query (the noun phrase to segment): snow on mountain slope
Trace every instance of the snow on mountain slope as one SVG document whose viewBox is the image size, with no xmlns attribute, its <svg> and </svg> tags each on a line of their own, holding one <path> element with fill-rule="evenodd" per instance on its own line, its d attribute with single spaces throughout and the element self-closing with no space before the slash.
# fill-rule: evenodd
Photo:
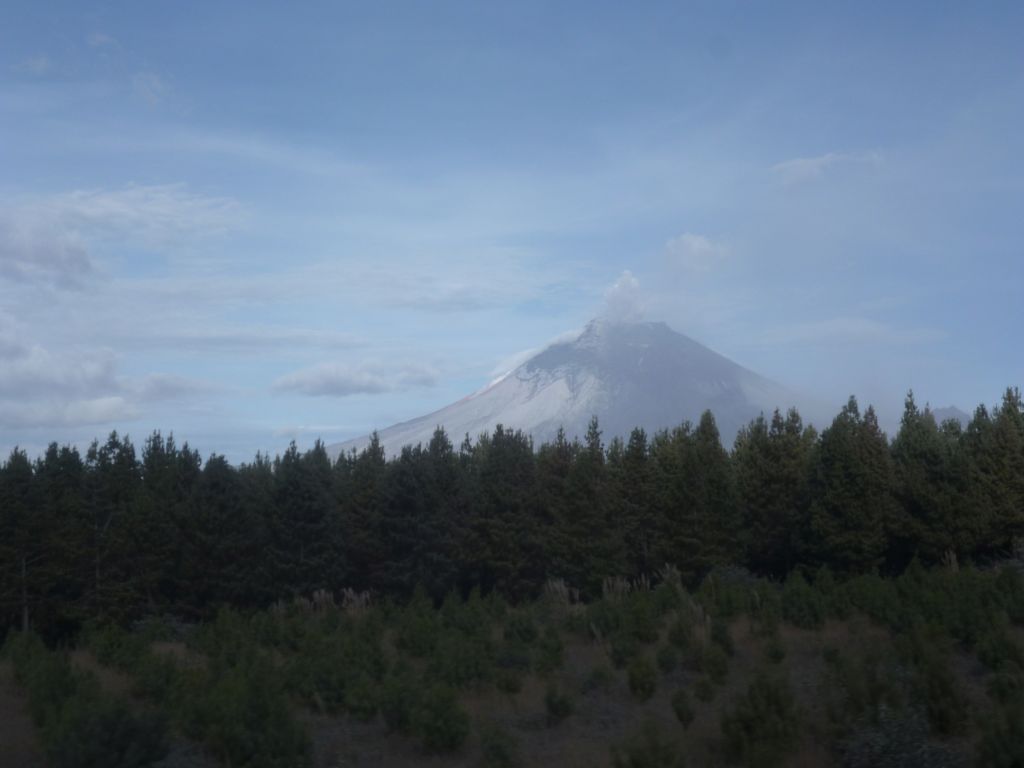
<svg viewBox="0 0 1024 768">
<path fill-rule="evenodd" d="M 500 424 L 532 434 L 535 445 L 553 438 L 561 426 L 570 438 L 583 435 L 592 416 L 597 415 L 606 441 L 616 435 L 627 436 L 634 427 L 641 426 L 650 433 L 679 425 L 686 420 L 695 422 L 707 408 L 715 414 L 724 441 L 729 445 L 739 429 L 757 415 L 797 404 L 796 397 L 782 386 L 757 375 L 661 323 L 614 323 L 596 319 L 575 339 L 552 344 L 488 386 L 436 412 L 380 430 L 379 437 L 387 455 L 396 455 L 404 445 L 427 444 L 437 426 L 443 426 L 453 442 L 458 443 L 468 434 L 473 439 Z M 370 441 L 368 436 L 328 447 L 334 453 L 362 448 Z"/>
</svg>

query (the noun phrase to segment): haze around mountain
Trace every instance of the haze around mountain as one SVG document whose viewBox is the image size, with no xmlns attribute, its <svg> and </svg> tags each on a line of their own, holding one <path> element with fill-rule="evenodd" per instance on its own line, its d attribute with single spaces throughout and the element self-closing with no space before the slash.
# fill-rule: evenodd
<svg viewBox="0 0 1024 768">
<path fill-rule="evenodd" d="M 436 428 L 441 426 L 454 442 L 491 432 L 498 424 L 530 434 L 536 445 L 553 440 L 560 428 L 570 440 L 584 437 L 592 417 L 596 416 L 606 440 L 614 436 L 627 437 L 634 427 L 643 428 L 648 434 L 698 420 L 704 410 L 712 410 L 725 444 L 730 444 L 739 429 L 759 414 L 812 404 L 810 400 L 739 365 L 662 323 L 637 321 L 629 303 L 612 297 L 609 315 L 591 321 L 579 335 L 551 344 L 480 390 L 430 414 L 381 429 L 377 434 L 386 454 L 395 455 L 406 445 L 428 444 Z M 369 435 L 328 447 L 333 454 L 361 449 L 369 443 Z"/>
</svg>

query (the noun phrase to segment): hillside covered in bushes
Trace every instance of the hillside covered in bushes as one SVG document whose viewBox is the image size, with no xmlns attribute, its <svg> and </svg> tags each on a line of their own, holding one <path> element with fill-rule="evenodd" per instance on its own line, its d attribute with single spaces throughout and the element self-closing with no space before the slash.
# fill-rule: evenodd
<svg viewBox="0 0 1024 768">
<path fill-rule="evenodd" d="M 908 396 L 900 431 L 890 441 L 872 413 L 852 400 L 820 435 L 792 412 L 752 422 L 725 451 L 711 414 L 671 431 L 604 445 L 596 422 L 584 442 L 534 445 L 524 434 L 502 429 L 456 448 L 444 433 L 388 462 L 377 444 L 332 463 L 321 445 L 236 467 L 154 433 L 141 449 L 116 434 L 85 453 L 54 445 L 37 460 L 15 450 L 0 470 L 0 634 L 7 634 L 0 670 L 0 705 L 34 723 L 38 759 L 57 766 L 612 765 L 634 767 L 687 765 L 1023 765 L 1024 756 L 1024 584 L 1020 558 L 1024 524 L 1024 410 L 1018 390 L 1008 390 L 997 409 L 979 408 L 969 424 L 939 423 Z"/>
</svg>

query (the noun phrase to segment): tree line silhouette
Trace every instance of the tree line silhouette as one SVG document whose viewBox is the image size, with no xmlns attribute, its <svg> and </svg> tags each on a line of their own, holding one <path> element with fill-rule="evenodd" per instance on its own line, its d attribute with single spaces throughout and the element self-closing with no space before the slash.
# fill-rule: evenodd
<svg viewBox="0 0 1024 768">
<path fill-rule="evenodd" d="M 599 594 L 603 577 L 648 575 L 669 562 L 694 584 L 714 566 L 737 565 L 779 580 L 795 569 L 827 567 L 839 577 L 872 572 L 899 573 L 915 558 L 923 563 L 984 562 L 1018 553 L 1024 534 L 1024 409 L 1018 389 L 1008 389 L 996 409 L 978 408 L 965 428 L 953 420 L 940 424 L 908 394 L 900 427 L 890 442 L 870 407 L 862 412 L 854 397 L 820 434 L 794 410 L 756 419 L 739 433 L 731 451 L 724 448 L 712 414 L 651 436 L 638 429 L 605 445 L 596 419 L 583 440 L 557 439 L 536 447 L 524 433 L 501 427 L 456 447 L 440 428 L 429 441 L 388 460 L 375 436 L 366 449 L 331 460 L 322 442 L 302 453 L 294 444 L 274 460 L 262 455 L 236 467 L 217 454 L 203 461 L 198 452 L 156 432 L 140 450 L 117 432 L 85 451 L 53 444 L 36 460 L 16 448 L 0 468 L 0 636 L 10 627 L 32 628 L 52 638 L 74 633 L 87 620 L 127 622 L 145 615 L 168 614 L 191 620 L 208 619 L 220 605 L 258 609 L 282 598 L 352 588 L 404 599 L 420 586 L 438 600 L 451 590 L 494 590 L 512 601 L 535 597 L 548 578 L 561 578 L 587 596 Z"/>
</svg>

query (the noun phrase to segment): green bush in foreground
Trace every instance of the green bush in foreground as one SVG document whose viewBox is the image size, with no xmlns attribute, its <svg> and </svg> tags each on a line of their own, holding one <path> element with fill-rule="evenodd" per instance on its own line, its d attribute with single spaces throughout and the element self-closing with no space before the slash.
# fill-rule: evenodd
<svg viewBox="0 0 1024 768">
<path fill-rule="evenodd" d="M 194 670 L 186 678 L 181 691 L 182 719 L 187 732 L 203 742 L 226 763 L 254 768 L 290 768 L 307 765 L 309 761 L 309 744 L 307 736 L 294 719 L 276 671 L 270 662 L 250 652 L 231 666 L 216 665 L 210 670 Z"/>
<path fill-rule="evenodd" d="M 124 702 L 102 697 L 96 701 L 73 697 L 64 704 L 58 717 L 43 729 L 51 764 L 55 768 L 81 768 L 88 765 L 97 768 L 140 768 L 148 766 L 164 757 L 166 753 L 164 717 L 154 713 L 132 713 Z"/>
<path fill-rule="evenodd" d="M 657 651 L 657 660 L 658 666 L 664 674 L 668 674 L 672 672 L 678 667 L 679 661 L 679 653 L 675 646 L 670 645 L 664 645 Z"/>
<path fill-rule="evenodd" d="M 671 741 L 666 739 L 653 721 L 645 721 L 639 730 L 619 744 L 611 747 L 612 768 L 684 768 L 685 761 L 677 746 Z"/>
<path fill-rule="evenodd" d="M 630 661 L 627 672 L 630 690 L 634 697 L 641 701 L 645 701 L 651 698 L 655 691 L 657 683 L 657 671 L 646 655 L 636 657 Z"/>
<path fill-rule="evenodd" d="M 160 760 L 166 753 L 164 719 L 156 714 L 131 712 L 125 703 L 102 693 L 92 675 L 76 671 L 64 655 L 48 651 L 36 636 L 15 636 L 6 643 L 5 651 L 13 663 L 16 678 L 28 695 L 30 712 L 41 732 L 43 745 L 53 768 L 79 768 L 83 766 L 101 768 L 141 768 Z"/>
<path fill-rule="evenodd" d="M 403 733 L 409 733 L 413 728 L 415 716 L 419 706 L 420 686 L 412 667 L 404 662 L 398 662 L 385 678 L 380 690 L 379 699 L 380 710 L 388 730 Z"/>
<path fill-rule="evenodd" d="M 726 755 L 732 760 L 756 767 L 777 765 L 795 745 L 798 737 L 798 718 L 792 693 L 785 679 L 773 679 L 759 673 L 751 683 L 745 695 L 740 698 L 731 709 L 726 710 L 722 716 L 721 727 Z"/>
<path fill-rule="evenodd" d="M 458 703 L 454 689 L 441 684 L 430 687 L 425 691 L 415 714 L 413 729 L 418 736 L 424 749 L 430 753 L 443 753 L 456 751 L 463 744 L 469 732 L 469 717 Z"/>
<path fill-rule="evenodd" d="M 573 707 L 572 701 L 569 696 L 555 685 L 551 683 L 548 687 L 545 694 L 545 703 L 548 725 L 553 726 L 559 724 L 564 720 L 572 713 Z"/>
<path fill-rule="evenodd" d="M 686 728 L 690 725 L 694 718 L 694 713 L 688 693 L 685 689 L 680 689 L 672 696 L 671 705 L 676 716 L 681 725 Z"/>
<path fill-rule="evenodd" d="M 482 768 L 519 768 L 523 763 L 519 745 L 513 734 L 503 727 L 496 723 L 486 723 L 480 726 L 481 764 Z"/>
</svg>

